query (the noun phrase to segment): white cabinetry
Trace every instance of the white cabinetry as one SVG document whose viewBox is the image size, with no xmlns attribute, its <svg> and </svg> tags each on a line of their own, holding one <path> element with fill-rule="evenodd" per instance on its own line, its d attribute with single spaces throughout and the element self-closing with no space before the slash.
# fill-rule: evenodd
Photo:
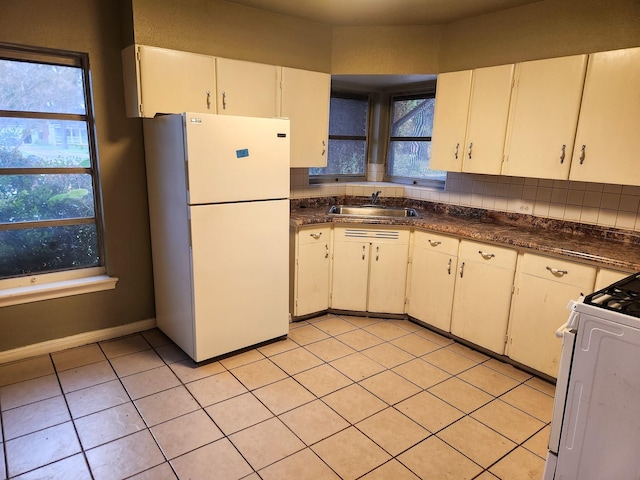
<svg viewBox="0 0 640 480">
<path fill-rule="evenodd" d="M 432 146 L 431 167 L 437 169 L 474 173 L 499 174 L 502 166 L 505 138 L 513 78 L 514 64 L 482 68 L 471 71 L 465 71 L 442 74 L 438 77 Z"/>
<path fill-rule="evenodd" d="M 597 291 L 602 289 L 632 274 L 634 272 L 625 272 L 604 268 L 599 268 L 597 274 L 595 284 L 592 291 Z M 593 292 L 584 292 L 585 294 Z"/>
<path fill-rule="evenodd" d="M 556 179 L 568 179 L 578 118 L 587 62 L 587 55 L 572 56 L 525 62 L 516 65 L 505 157 L 502 174 L 514 176 Z"/>
<path fill-rule="evenodd" d="M 397 229 L 336 227 L 334 231 L 334 241 L 331 298 L 331 307 L 335 309 L 391 313 L 404 313 L 410 231 Z"/>
<path fill-rule="evenodd" d="M 640 185 L 640 170 L 638 166 L 637 134 L 640 123 L 640 47 L 592 54 L 589 59 L 570 175 L 570 180 L 589 181 L 629 185 Z"/>
<path fill-rule="evenodd" d="M 462 171 L 472 173 L 499 174 L 501 170 L 512 86 L 514 65 L 510 64 L 493 67 L 482 68 L 474 70 L 467 128 L 465 151 L 463 157 Z"/>
<path fill-rule="evenodd" d="M 159 113 L 178 113 L 188 111 L 206 113 L 215 113 L 215 58 L 209 56 L 135 44 L 123 49 L 122 56 L 125 92 L 126 112 L 127 117 L 153 117 Z"/>
<path fill-rule="evenodd" d="M 323 167 L 327 165 L 327 154 L 329 119 L 329 113 L 331 78 L 329 74 L 284 67 L 281 70 L 281 77 L 280 88 L 281 96 L 279 116 L 289 118 L 291 125 L 291 167 Z"/>
<path fill-rule="evenodd" d="M 293 302 L 292 311 L 293 316 L 301 316 L 326 310 L 329 306 L 330 266 L 331 226 L 325 225 L 301 228 L 294 237 L 294 243 L 291 248 L 296 254 L 291 266 L 294 270 L 292 286 L 293 290 L 292 295 Z"/>
<path fill-rule="evenodd" d="M 436 100 L 432 137 L 430 165 L 432 169 L 451 171 L 461 171 L 463 154 L 465 142 L 466 129 L 473 71 L 468 69 L 467 71 L 452 72 L 440 74 L 437 79 Z"/>
<path fill-rule="evenodd" d="M 408 304 L 407 314 L 428 324 L 445 331 L 450 331 L 452 305 L 457 267 L 459 239 L 429 232 L 415 231 L 411 259 Z"/>
<path fill-rule="evenodd" d="M 277 66 L 224 58 L 216 58 L 217 108 L 217 112 L 221 114 L 242 116 L 271 117 L 277 117 Z"/>
<path fill-rule="evenodd" d="M 451 326 L 451 333 L 475 344 L 502 355 L 505 344 L 517 257 L 517 252 L 512 249 L 465 240 L 461 240 L 458 261 L 458 277 L 456 281 Z"/>
<path fill-rule="evenodd" d="M 596 267 L 529 253 L 524 253 L 520 266 L 509 337 L 507 355 L 514 360 L 553 377 L 557 376 L 562 344 L 562 340 L 555 337 L 555 332 L 566 320 L 568 316 L 567 305 L 570 300 L 576 300 L 582 294 L 588 294 L 593 290 L 596 274 Z"/>
</svg>

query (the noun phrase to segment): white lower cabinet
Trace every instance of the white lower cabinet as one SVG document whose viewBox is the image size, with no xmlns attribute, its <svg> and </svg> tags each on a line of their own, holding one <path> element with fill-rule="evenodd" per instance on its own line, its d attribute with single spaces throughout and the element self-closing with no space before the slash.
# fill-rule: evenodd
<svg viewBox="0 0 640 480">
<path fill-rule="evenodd" d="M 553 377 L 557 376 L 562 344 L 562 340 L 555 336 L 555 332 L 567 320 L 569 313 L 566 308 L 570 300 L 576 300 L 582 294 L 587 294 L 593 291 L 596 275 L 596 267 L 529 253 L 523 253 L 518 278 L 508 342 L 507 355 L 514 360 Z"/>
<path fill-rule="evenodd" d="M 295 254 L 292 264 L 294 273 L 292 280 L 293 297 L 292 314 L 297 317 L 327 310 L 329 305 L 330 270 L 331 226 L 326 225 L 301 228 L 293 238 L 296 243 L 291 247 Z"/>
<path fill-rule="evenodd" d="M 451 326 L 451 333 L 482 347 L 499 354 L 504 352 L 517 257 L 517 252 L 512 249 L 461 239 L 459 252 L 457 277 L 455 287 Z"/>
<path fill-rule="evenodd" d="M 449 332 L 451 324 L 451 316 L 458 258 L 459 239 L 429 232 L 417 231 L 414 234 L 410 268 L 408 304 L 407 313 L 413 317 L 439 329 Z"/>
<path fill-rule="evenodd" d="M 602 289 L 630 275 L 635 272 L 625 272 L 604 268 L 599 268 L 596 278 L 595 285 L 592 291 L 597 291 Z"/>
<path fill-rule="evenodd" d="M 331 295 L 331 307 L 340 310 L 349 310 L 384 313 L 404 313 L 405 305 L 407 270 L 410 232 L 406 230 L 373 228 L 355 228 L 335 227 L 334 232 L 332 280 Z"/>
</svg>

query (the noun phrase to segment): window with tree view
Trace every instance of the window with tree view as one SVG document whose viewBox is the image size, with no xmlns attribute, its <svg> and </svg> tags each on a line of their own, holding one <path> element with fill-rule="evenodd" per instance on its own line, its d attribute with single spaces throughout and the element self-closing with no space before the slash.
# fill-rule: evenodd
<svg viewBox="0 0 640 480">
<path fill-rule="evenodd" d="M 99 234 L 95 148 L 89 90 L 87 58 L 83 55 L 40 52 L 0 46 L 0 278 L 6 278 L 98 266 L 102 263 L 101 246 Z"/>
<path fill-rule="evenodd" d="M 391 179 L 410 181 L 414 183 L 420 183 L 436 185 L 442 185 L 446 179 L 446 172 L 430 169 L 431 140 L 435 102 L 434 95 L 413 95 L 413 96 L 392 97 L 391 107 L 390 134 L 387 173 Z"/>
<path fill-rule="evenodd" d="M 329 137 L 327 167 L 321 168 L 309 168 L 309 176 L 324 177 L 330 176 L 335 177 L 364 178 L 366 173 L 367 153 L 367 137 L 369 110 L 369 98 L 365 95 L 343 95 L 332 93 L 330 105 Z"/>
</svg>

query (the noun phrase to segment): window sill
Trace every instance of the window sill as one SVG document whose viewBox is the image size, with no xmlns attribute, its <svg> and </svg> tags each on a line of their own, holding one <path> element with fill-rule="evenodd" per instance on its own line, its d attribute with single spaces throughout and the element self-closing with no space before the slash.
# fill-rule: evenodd
<svg viewBox="0 0 640 480">
<path fill-rule="evenodd" d="M 0 281 L 0 307 L 23 304 L 40 301 L 114 289 L 118 280 L 118 277 L 111 277 L 105 274 L 98 274 L 96 275 L 86 276 L 79 278 L 63 279 L 55 281 L 41 282 L 37 282 L 38 276 L 31 277 L 33 284 L 17 286 L 8 288 L 2 288 L 5 281 Z"/>
</svg>

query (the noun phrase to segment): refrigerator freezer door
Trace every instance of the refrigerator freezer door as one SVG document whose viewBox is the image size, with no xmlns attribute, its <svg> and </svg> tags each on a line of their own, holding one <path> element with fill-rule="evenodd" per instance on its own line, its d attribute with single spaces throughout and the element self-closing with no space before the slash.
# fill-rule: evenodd
<svg viewBox="0 0 640 480">
<path fill-rule="evenodd" d="M 289 120 L 268 118 L 242 117 L 185 113 L 186 131 L 189 201 L 190 205 L 286 198 L 289 197 L 290 160 L 289 141 Z"/>
<path fill-rule="evenodd" d="M 194 206 L 190 208 L 191 220 L 193 283 L 195 314 L 196 361 L 200 361 L 285 335 L 288 331 L 289 258 L 288 244 L 289 200 L 277 200 L 228 204 Z"/>
</svg>

